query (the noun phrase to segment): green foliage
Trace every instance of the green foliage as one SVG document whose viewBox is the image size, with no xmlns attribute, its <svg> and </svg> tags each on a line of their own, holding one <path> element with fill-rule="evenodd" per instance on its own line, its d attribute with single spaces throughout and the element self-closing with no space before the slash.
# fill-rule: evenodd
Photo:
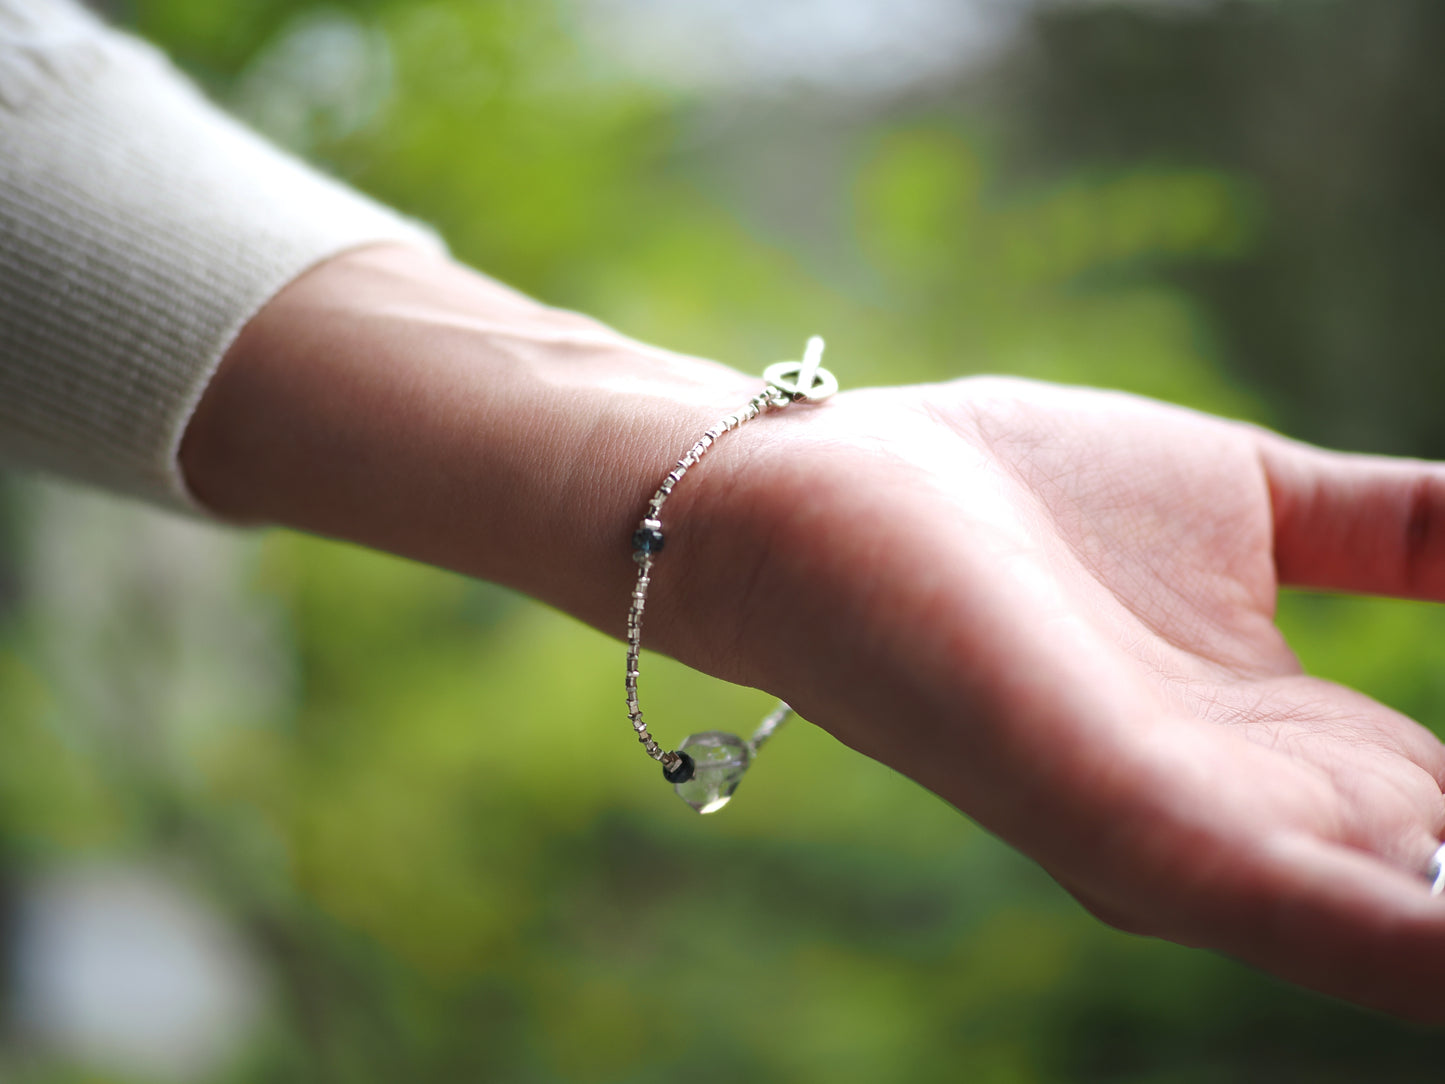
<svg viewBox="0 0 1445 1084">
<path fill-rule="evenodd" d="M 1421 1078 L 1434 1055 L 1412 1030 L 1279 987 L 1222 959 L 1114 934 L 1087 917 L 1035 868 L 918 788 L 801 724 L 776 743 L 725 816 L 697 821 L 637 758 L 619 701 L 621 654 L 606 638 L 497 589 L 328 542 L 272 535 L 251 555 L 250 598 L 279 612 L 284 697 L 232 696 L 177 759 L 136 760 L 105 741 L 76 741 L 94 721 L 48 665 L 44 593 L 6 617 L 0 646 L 0 842 L 12 873 L 74 854 L 160 852 L 186 856 L 247 935 L 277 988 L 274 1016 L 226 1080 L 692 1082 L 1363 1080 Z M 330 169 L 438 227 L 459 256 L 550 301 L 589 311 L 642 338 L 756 367 L 821 330 L 847 383 L 942 379 L 983 370 L 1113 386 L 1268 422 L 1278 404 L 1226 378 L 1214 323 L 1177 273 L 1246 266 L 1272 215 L 1252 179 L 1214 164 L 1076 160 L 1021 183 L 967 101 L 846 114 L 796 103 L 793 124 L 829 146 L 840 169 L 734 184 L 736 147 L 708 138 L 706 108 L 686 95 L 611 72 L 561 3 L 132 0 L 125 14 L 226 101 Z M 1281 619 L 1308 664 L 1431 720 L 1445 701 L 1441 678 L 1408 661 L 1414 646 L 1439 639 L 1445 615 L 1424 607 L 1289 597 Z M 649 659 L 654 710 L 669 730 L 759 714 L 760 697 Z M 308 83 L 289 43 L 319 27 L 348 43 L 375 107 L 356 110 Z M 166 616 L 140 604 L 129 616 L 137 636 L 174 634 Z M 827 241 L 769 206 L 820 207 Z M 164 651 L 139 663 L 145 680 L 166 684 L 179 663 Z M 96 1080 L 55 1064 L 27 1080 Z M 120 650 L 91 642 L 96 665 L 113 665 Z"/>
</svg>

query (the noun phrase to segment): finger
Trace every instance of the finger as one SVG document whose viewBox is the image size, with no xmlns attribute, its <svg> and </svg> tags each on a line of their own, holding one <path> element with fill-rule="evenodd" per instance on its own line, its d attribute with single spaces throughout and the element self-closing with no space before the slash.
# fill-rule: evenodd
<svg viewBox="0 0 1445 1084">
<path fill-rule="evenodd" d="M 1253 904 L 1236 911 L 1237 917 L 1213 946 L 1306 987 L 1417 1020 L 1445 1024 L 1445 899 L 1431 895 L 1425 872 L 1430 856 L 1421 854 L 1419 874 L 1396 869 L 1371 855 L 1315 839 L 1297 836 L 1274 840 L 1260 852 L 1263 869 Z M 1245 921 L 1250 911 L 1265 921 Z"/>
<path fill-rule="evenodd" d="M 1278 578 L 1287 584 L 1429 600 L 1445 600 L 1445 464 L 1332 452 L 1267 434 L 1261 438 L 1260 455 L 1272 501 L 1275 536 L 1274 551 Z"/>
<path fill-rule="evenodd" d="M 1228 848 L 1228 862 L 1209 862 L 1206 876 L 1195 870 L 1176 871 L 1153 907 L 1139 905 L 1149 894 L 1132 893 L 1128 905 L 1117 904 L 1064 876 L 1059 882 L 1098 918 L 1122 930 L 1222 952 L 1300 986 L 1416 1020 L 1445 1025 L 1445 897 L 1432 894 L 1432 859 L 1440 846 L 1435 837 L 1419 833 L 1406 869 L 1371 853 L 1301 833 L 1282 833 L 1238 842 Z"/>
</svg>

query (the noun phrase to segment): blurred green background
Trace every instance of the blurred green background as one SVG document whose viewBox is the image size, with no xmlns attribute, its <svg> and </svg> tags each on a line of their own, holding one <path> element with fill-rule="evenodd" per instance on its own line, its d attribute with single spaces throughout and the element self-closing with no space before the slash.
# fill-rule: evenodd
<svg viewBox="0 0 1445 1084">
<path fill-rule="evenodd" d="M 908 782 L 800 724 L 775 743 L 726 813 L 699 820 L 639 760 L 625 721 L 620 646 L 520 597 L 394 559 L 284 533 L 241 538 L 48 484 L 10 478 L 0 507 L 0 904 L 7 921 L 3 1079 L 22 1081 L 987 1082 L 1438 1081 L 1442 1036 L 1290 989 L 1217 956 L 1120 935 L 1091 920 L 1038 869 Z M 759 369 L 819 331 L 845 384 L 934 380 L 985 370 L 1125 388 L 1357 449 L 1443 456 L 1440 254 L 1445 237 L 1445 7 L 1432 0 L 1078 3 L 935 0 L 548 0 L 128 0 L 107 13 L 157 43 L 224 105 L 322 167 L 439 228 L 459 257 L 549 302 L 590 312 L 642 339 Z M 1439 607 L 1289 595 L 1281 619 L 1306 664 L 1438 726 L 1445 718 Z M 748 725 L 768 700 L 650 660 L 650 714 L 665 735 Z M 142 989 L 104 998 L 125 951 L 139 954 Z M 138 920 L 96 935 L 77 899 Z"/>
</svg>

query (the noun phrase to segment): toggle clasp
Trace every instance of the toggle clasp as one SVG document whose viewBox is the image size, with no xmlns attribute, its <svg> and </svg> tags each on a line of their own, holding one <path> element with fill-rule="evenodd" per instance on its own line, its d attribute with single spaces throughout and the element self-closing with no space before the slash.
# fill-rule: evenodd
<svg viewBox="0 0 1445 1084">
<path fill-rule="evenodd" d="M 821 358 L 825 345 L 822 337 L 814 336 L 808 340 L 803 361 L 781 361 L 767 367 L 762 375 L 768 384 L 793 401 L 822 401 L 838 391 L 838 382 L 831 372 L 821 367 Z"/>
</svg>

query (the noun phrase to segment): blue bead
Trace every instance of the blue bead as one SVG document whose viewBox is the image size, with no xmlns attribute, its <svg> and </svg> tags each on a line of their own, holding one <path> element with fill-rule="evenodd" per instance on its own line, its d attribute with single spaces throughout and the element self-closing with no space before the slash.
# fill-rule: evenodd
<svg viewBox="0 0 1445 1084">
<path fill-rule="evenodd" d="M 646 554 L 654 554 L 660 552 L 664 545 L 664 537 L 662 531 L 654 528 L 642 527 L 637 530 L 632 537 L 632 544 L 635 551 Z"/>
<path fill-rule="evenodd" d="M 680 761 L 676 768 L 670 771 L 664 767 L 663 773 L 666 780 L 675 785 L 680 785 L 691 781 L 695 774 L 695 761 L 690 755 L 679 751 L 678 754 Z"/>
</svg>

